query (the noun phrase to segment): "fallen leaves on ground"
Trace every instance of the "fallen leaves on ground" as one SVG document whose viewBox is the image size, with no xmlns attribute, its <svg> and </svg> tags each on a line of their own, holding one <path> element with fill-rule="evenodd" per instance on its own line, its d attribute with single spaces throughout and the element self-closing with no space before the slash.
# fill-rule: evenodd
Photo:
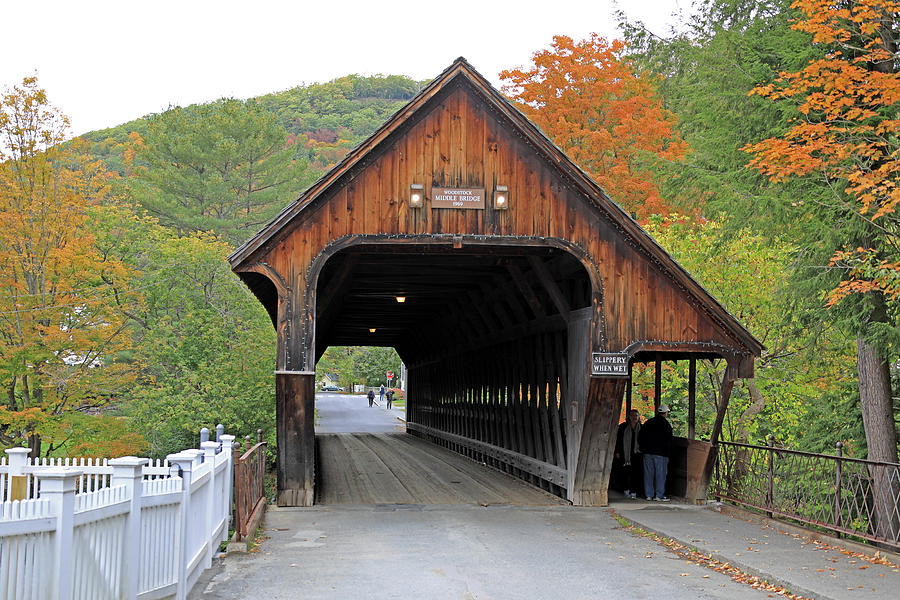
<svg viewBox="0 0 900 600">
<path fill-rule="evenodd" d="M 811 600 L 807 597 L 790 593 L 786 588 L 772 584 L 756 576 L 745 573 L 733 565 L 720 561 L 669 538 L 637 528 L 626 519 L 611 509 L 609 513 L 622 524 L 623 528 L 633 534 L 651 539 L 674 553 L 682 559 L 689 560 L 707 568 L 731 577 L 733 581 L 747 585 L 760 590 L 770 592 L 770 597 L 778 596 L 792 600 Z M 648 559 L 653 553 L 648 553 Z M 704 575 L 705 579 L 709 575 Z"/>
</svg>

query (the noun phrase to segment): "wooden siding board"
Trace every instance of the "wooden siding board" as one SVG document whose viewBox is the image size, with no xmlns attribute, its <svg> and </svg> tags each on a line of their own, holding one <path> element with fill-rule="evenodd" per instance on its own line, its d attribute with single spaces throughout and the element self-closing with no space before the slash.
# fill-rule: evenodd
<svg viewBox="0 0 900 600">
<path fill-rule="evenodd" d="M 607 219 L 606 215 L 592 208 L 534 153 L 532 148 L 498 121 L 496 114 L 487 110 L 470 95 L 458 89 L 412 126 L 368 166 L 348 176 L 317 209 L 312 206 L 304 218 L 302 230 L 286 237 L 265 257 L 268 263 L 279 265 L 279 270 L 306 274 L 313 258 L 333 239 L 348 235 L 380 233 L 426 233 L 485 234 L 565 238 L 588 251 L 598 268 L 605 294 L 604 315 L 610 349 L 621 349 L 634 340 L 684 341 L 691 338 L 734 346 L 734 340 L 706 312 L 701 313 L 680 287 L 642 252 L 638 252 Z M 485 189 L 487 207 L 484 211 L 423 208 L 414 212 L 406 205 L 409 183 L 424 182 L 429 198 L 434 185 L 479 185 Z M 511 209 L 496 212 L 490 207 L 493 188 L 497 184 L 510 187 Z"/>
</svg>

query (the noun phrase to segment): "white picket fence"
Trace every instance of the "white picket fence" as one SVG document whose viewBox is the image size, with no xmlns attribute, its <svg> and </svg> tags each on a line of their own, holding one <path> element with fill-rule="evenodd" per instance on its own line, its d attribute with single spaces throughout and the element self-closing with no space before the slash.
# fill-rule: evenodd
<svg viewBox="0 0 900 600">
<path fill-rule="evenodd" d="M 147 458 L 126 457 L 108 460 L 48 461 L 27 459 L 27 449 L 14 448 L 6 451 L 8 457 L 0 462 L 0 600 L 183 600 L 205 568 L 209 568 L 220 543 L 227 538 L 232 501 L 234 436 L 219 434 L 217 442 L 203 441 L 200 449 L 186 450 L 151 464 Z M 9 500 L 14 489 L 23 500 Z"/>
</svg>

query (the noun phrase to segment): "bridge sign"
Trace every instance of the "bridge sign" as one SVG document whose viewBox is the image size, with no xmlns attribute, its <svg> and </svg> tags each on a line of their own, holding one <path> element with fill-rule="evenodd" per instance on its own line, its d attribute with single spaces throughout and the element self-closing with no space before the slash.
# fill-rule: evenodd
<svg viewBox="0 0 900 600">
<path fill-rule="evenodd" d="M 591 376 L 616 377 L 628 377 L 628 367 L 629 355 L 626 353 L 592 353 L 592 367 Z"/>
</svg>

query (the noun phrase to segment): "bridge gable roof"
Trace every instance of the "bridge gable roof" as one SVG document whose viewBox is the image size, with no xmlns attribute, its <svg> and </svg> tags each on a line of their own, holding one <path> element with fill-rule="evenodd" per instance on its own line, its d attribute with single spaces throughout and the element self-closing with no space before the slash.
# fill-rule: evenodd
<svg viewBox="0 0 900 600">
<path fill-rule="evenodd" d="M 716 323 L 751 354 L 759 355 L 762 345 L 642 229 L 636 221 L 616 203 L 581 169 L 536 126 L 463 58 L 458 58 L 442 73 L 422 89 L 418 95 L 393 115 L 390 119 L 311 186 L 253 237 L 237 249 L 228 259 L 234 270 L 241 271 L 260 260 L 300 225 L 304 214 L 334 196 L 335 192 L 348 184 L 387 148 L 395 144 L 433 110 L 437 103 L 457 89 L 464 88 L 468 97 L 481 104 L 504 125 L 506 135 L 512 135 L 525 142 L 536 157 L 575 193 L 567 195 L 576 198 L 610 226 L 618 237 L 663 272 L 688 296 L 685 301 L 711 316 Z"/>
</svg>

